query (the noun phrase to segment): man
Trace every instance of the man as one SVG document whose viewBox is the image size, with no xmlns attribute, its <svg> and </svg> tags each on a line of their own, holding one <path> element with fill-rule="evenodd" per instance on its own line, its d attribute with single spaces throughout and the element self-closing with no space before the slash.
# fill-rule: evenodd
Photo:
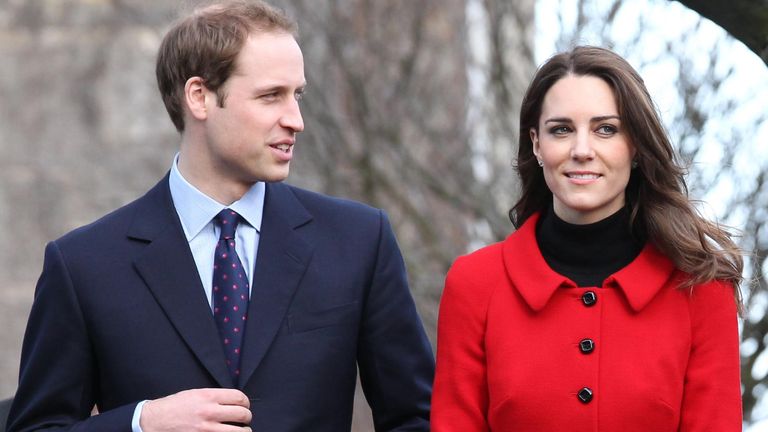
<svg viewBox="0 0 768 432">
<path fill-rule="evenodd" d="M 408 290 L 403 262 L 387 218 L 381 211 L 356 203 L 327 197 L 279 183 L 287 177 L 297 134 L 304 129 L 299 103 L 305 84 L 302 53 L 295 39 L 295 24 L 280 12 L 263 3 L 242 1 L 206 6 L 175 25 L 162 42 L 157 63 L 158 85 L 169 113 L 181 136 L 180 150 L 168 175 L 142 198 L 49 244 L 24 340 L 19 387 L 8 421 L 8 431 L 52 430 L 93 431 L 349 431 L 357 367 L 378 431 L 427 431 L 433 364 L 432 352 Z M 99 415 L 90 415 L 95 404 Z"/>
</svg>

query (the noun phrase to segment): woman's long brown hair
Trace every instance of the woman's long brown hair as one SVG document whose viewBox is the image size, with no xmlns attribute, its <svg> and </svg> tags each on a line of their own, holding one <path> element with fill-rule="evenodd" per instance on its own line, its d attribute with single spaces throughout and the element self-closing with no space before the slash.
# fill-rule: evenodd
<svg viewBox="0 0 768 432">
<path fill-rule="evenodd" d="M 510 211 L 510 218 L 515 226 L 519 227 L 533 214 L 546 208 L 553 199 L 534 154 L 529 132 L 532 128 L 537 130 L 545 95 L 555 82 L 568 75 L 593 76 L 603 79 L 613 90 L 623 127 L 636 150 L 637 167 L 633 169 L 626 191 L 626 202 L 630 210 L 630 221 L 633 232 L 647 238 L 681 270 L 691 275 L 683 286 L 691 288 L 697 284 L 717 279 L 732 282 L 737 303 L 741 306 L 739 285 L 742 279 L 743 262 L 742 253 L 725 228 L 702 217 L 688 198 L 688 192 L 684 177 L 685 171 L 677 161 L 677 157 L 655 107 L 641 77 L 624 59 L 609 50 L 597 47 L 582 46 L 554 56 L 538 69 L 526 93 L 521 106 L 519 148 L 516 168 L 522 182 L 522 196 Z"/>
</svg>

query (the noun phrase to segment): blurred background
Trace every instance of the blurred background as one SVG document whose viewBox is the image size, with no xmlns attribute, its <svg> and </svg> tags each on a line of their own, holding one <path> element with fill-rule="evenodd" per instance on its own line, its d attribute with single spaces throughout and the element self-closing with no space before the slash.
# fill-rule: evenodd
<svg viewBox="0 0 768 432">
<path fill-rule="evenodd" d="M 766 259 L 768 251 L 768 67 L 768 0 L 691 1 L 641 0 L 273 0 L 298 19 L 309 86 L 302 106 L 307 130 L 300 135 L 289 183 L 383 207 L 391 217 L 408 266 L 412 291 L 433 344 L 443 277 L 456 256 L 502 239 L 513 230 L 506 214 L 519 193 L 513 169 L 520 99 L 537 65 L 554 53 L 579 43 L 610 47 L 630 61 L 645 78 L 672 138 L 689 168 L 689 192 L 705 215 L 740 230 L 740 243 L 749 253 L 744 291 L 749 310 L 742 321 L 742 372 L 745 428 L 750 431 L 768 431 L 768 383 Z M 0 305 L 0 399 L 14 395 L 21 342 L 45 243 L 143 194 L 167 172 L 179 139 L 155 90 L 154 63 L 157 45 L 173 19 L 199 2 L 162 0 L 0 0 Z M 363 397 L 358 397 L 354 431 L 372 431 Z"/>
</svg>

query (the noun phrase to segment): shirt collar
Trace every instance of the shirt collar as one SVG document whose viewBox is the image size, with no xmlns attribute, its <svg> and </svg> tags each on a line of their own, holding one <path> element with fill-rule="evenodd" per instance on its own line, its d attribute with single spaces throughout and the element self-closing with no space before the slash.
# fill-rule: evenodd
<svg viewBox="0 0 768 432">
<path fill-rule="evenodd" d="M 504 264 L 508 275 L 514 287 L 533 310 L 539 311 L 545 307 L 557 288 L 576 288 L 576 284 L 568 278 L 553 271 L 545 261 L 539 249 L 535 234 L 535 227 L 541 214 L 535 213 L 522 226 L 504 241 L 503 250 Z M 636 312 L 644 308 L 673 275 L 675 269 L 673 263 L 653 246 L 651 242 L 647 242 L 637 258 L 625 267 L 606 279 L 603 285 L 606 288 L 616 287 L 623 292 L 631 308 Z"/>
<path fill-rule="evenodd" d="M 188 241 L 197 236 L 218 213 L 225 208 L 229 208 L 239 213 L 246 222 L 260 232 L 265 194 L 265 182 L 257 182 L 237 201 L 228 206 L 223 205 L 206 195 L 186 180 L 181 174 L 178 168 L 178 153 L 174 158 L 169 177 L 169 183 L 172 199 Z"/>
</svg>

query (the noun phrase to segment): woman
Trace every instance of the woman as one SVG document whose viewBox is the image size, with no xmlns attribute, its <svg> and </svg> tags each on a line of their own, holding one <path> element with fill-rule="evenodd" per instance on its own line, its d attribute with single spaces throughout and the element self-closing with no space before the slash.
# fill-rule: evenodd
<svg viewBox="0 0 768 432">
<path fill-rule="evenodd" d="M 456 260 L 447 277 L 439 315 L 437 361 L 432 413 L 433 431 L 713 431 L 741 431 L 741 410 L 737 318 L 742 258 L 727 232 L 700 216 L 689 201 L 682 170 L 674 161 L 674 152 L 642 79 L 625 60 L 608 50 L 594 47 L 579 47 L 549 59 L 537 72 L 522 102 L 517 169 L 522 182 L 522 195 L 509 214 L 517 230 L 506 239 Z"/>
</svg>

